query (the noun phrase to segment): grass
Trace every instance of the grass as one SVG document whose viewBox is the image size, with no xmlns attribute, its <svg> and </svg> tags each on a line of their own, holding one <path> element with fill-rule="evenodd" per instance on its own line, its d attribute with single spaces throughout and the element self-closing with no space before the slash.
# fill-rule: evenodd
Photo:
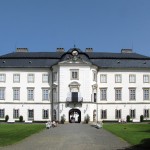
<svg viewBox="0 0 150 150">
<path fill-rule="evenodd" d="M 146 146 L 150 146 L 150 124 L 104 124 L 104 129 L 105 129 L 120 137 L 125 140 L 129 143 L 133 145 L 149 144 Z"/>
<path fill-rule="evenodd" d="M 45 125 L 43 124 L 0 124 L 0 147 L 10 145 L 15 143 L 35 133 L 39 132 L 45 128 Z"/>
</svg>

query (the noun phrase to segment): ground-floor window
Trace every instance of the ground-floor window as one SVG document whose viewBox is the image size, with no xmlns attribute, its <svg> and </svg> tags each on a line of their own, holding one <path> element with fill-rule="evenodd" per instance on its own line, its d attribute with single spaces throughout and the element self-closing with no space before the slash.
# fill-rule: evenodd
<svg viewBox="0 0 150 150">
<path fill-rule="evenodd" d="M 53 113 L 53 120 L 56 120 L 56 110 L 54 108 Z"/>
<path fill-rule="evenodd" d="M 0 118 L 4 118 L 5 114 L 5 110 L 4 109 L 0 109 Z"/>
<path fill-rule="evenodd" d="M 46 110 L 43 109 L 43 119 L 49 119 L 49 110 L 48 109 Z"/>
<path fill-rule="evenodd" d="M 13 118 L 19 118 L 19 109 L 13 109 Z"/>
<path fill-rule="evenodd" d="M 115 118 L 117 119 L 121 119 L 121 108 L 120 110 L 116 109 L 115 112 Z"/>
<path fill-rule="evenodd" d="M 101 119 L 107 119 L 107 110 L 101 110 Z"/>
<path fill-rule="evenodd" d="M 149 109 L 144 109 L 144 118 L 149 118 Z"/>
<path fill-rule="evenodd" d="M 130 109 L 130 115 L 131 119 L 134 119 L 136 116 L 136 110 L 134 109 Z"/>
<path fill-rule="evenodd" d="M 29 120 L 33 120 L 34 118 L 34 110 L 32 109 L 33 110 L 28 110 L 28 118 Z"/>
</svg>

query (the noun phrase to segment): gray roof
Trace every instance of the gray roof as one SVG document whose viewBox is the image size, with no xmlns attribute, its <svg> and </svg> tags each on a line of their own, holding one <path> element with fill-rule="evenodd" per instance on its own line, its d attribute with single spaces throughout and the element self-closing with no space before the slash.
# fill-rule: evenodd
<svg viewBox="0 0 150 150">
<path fill-rule="evenodd" d="M 61 61 L 63 61 L 71 56 L 71 52 L 76 48 L 72 49 L 70 49 L 66 52 L 17 52 L 9 53 L 5 55 L 0 56 L 0 68 L 49 68 L 54 65 Z M 83 52 L 79 49 L 75 49 L 78 51 L 80 57 L 86 61 L 89 61 L 100 68 L 150 68 L 150 57 L 145 56 L 135 53 L 115 53 L 95 52 Z"/>
</svg>

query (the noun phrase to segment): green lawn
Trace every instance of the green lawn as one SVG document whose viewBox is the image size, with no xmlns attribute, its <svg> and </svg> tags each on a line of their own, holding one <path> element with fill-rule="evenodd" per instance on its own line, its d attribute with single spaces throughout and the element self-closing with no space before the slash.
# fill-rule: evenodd
<svg viewBox="0 0 150 150">
<path fill-rule="evenodd" d="M 104 124 L 104 129 L 105 129 L 120 137 L 125 140 L 129 143 L 133 145 L 147 144 L 149 144 L 148 146 L 150 146 L 150 128 L 150 124 Z"/>
<path fill-rule="evenodd" d="M 31 135 L 32 134 L 33 134 L 40 131 L 45 128 L 45 125 L 43 124 L 0 124 L 0 147 L 8 145 L 10 145 L 19 141 Z"/>
</svg>

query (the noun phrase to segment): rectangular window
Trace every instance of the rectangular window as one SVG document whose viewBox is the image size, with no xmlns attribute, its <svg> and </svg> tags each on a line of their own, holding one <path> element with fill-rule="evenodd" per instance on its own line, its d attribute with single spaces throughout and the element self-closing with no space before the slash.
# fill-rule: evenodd
<svg viewBox="0 0 150 150">
<path fill-rule="evenodd" d="M 57 80 L 57 72 L 53 72 L 53 81 L 56 82 Z"/>
<path fill-rule="evenodd" d="M 48 109 L 46 110 L 43 109 L 43 119 L 49 119 L 49 110 Z"/>
<path fill-rule="evenodd" d="M 45 100 L 49 100 L 49 89 L 42 89 L 42 99 Z"/>
<path fill-rule="evenodd" d="M 122 89 L 120 88 L 116 88 L 115 91 L 115 100 L 122 100 Z"/>
<path fill-rule="evenodd" d="M 20 88 L 13 88 L 13 100 L 20 100 Z"/>
<path fill-rule="evenodd" d="M 107 83 L 107 75 L 105 74 L 101 74 L 100 77 L 100 82 L 103 83 Z"/>
<path fill-rule="evenodd" d="M 136 89 L 134 88 L 130 88 L 129 91 L 129 99 L 132 100 L 136 100 Z"/>
<path fill-rule="evenodd" d="M 116 109 L 115 112 L 115 118 L 117 119 L 121 119 L 121 109 L 119 110 Z"/>
<path fill-rule="evenodd" d="M 145 100 L 149 100 L 150 99 L 149 92 L 150 94 L 149 88 L 144 88 L 143 91 L 143 99 Z"/>
<path fill-rule="evenodd" d="M 120 74 L 116 74 L 115 77 L 115 83 L 121 83 L 122 81 L 122 76 Z"/>
<path fill-rule="evenodd" d="M 101 119 L 107 119 L 107 110 L 101 110 Z"/>
<path fill-rule="evenodd" d="M 79 70 L 77 69 L 73 69 L 75 70 L 71 70 L 71 80 L 79 80 Z"/>
<path fill-rule="evenodd" d="M 93 71 L 93 81 L 97 81 L 97 76 L 95 71 Z"/>
<path fill-rule="evenodd" d="M 143 75 L 143 82 L 145 83 L 149 83 L 149 75 Z"/>
<path fill-rule="evenodd" d="M 149 118 L 149 109 L 144 109 L 144 116 L 143 114 L 144 118 Z"/>
<path fill-rule="evenodd" d="M 13 118 L 19 118 L 19 109 L 13 109 Z"/>
<path fill-rule="evenodd" d="M 28 110 L 28 120 L 34 120 L 34 111 L 35 110 L 32 109 Z"/>
<path fill-rule="evenodd" d="M 129 83 L 135 83 L 136 81 L 136 75 L 132 74 L 130 74 L 129 77 Z"/>
<path fill-rule="evenodd" d="M 28 88 L 27 91 L 27 96 L 28 100 L 34 100 L 34 88 Z"/>
<path fill-rule="evenodd" d="M 78 102 L 78 92 L 72 92 L 72 102 Z"/>
<path fill-rule="evenodd" d="M 6 80 L 6 74 L 0 74 L 0 82 L 5 82 Z"/>
<path fill-rule="evenodd" d="M 0 100 L 5 100 L 5 88 L 1 87 L 0 88 Z"/>
<path fill-rule="evenodd" d="M 101 90 L 100 88 L 100 100 L 107 100 L 107 89 L 106 88 L 102 88 Z"/>
<path fill-rule="evenodd" d="M 131 109 L 130 111 L 130 115 L 131 119 L 134 119 L 136 116 L 136 110 L 135 109 Z"/>
<path fill-rule="evenodd" d="M 44 83 L 48 83 L 49 81 L 49 74 L 43 74 L 42 77 L 42 82 Z"/>
<path fill-rule="evenodd" d="M 4 118 L 5 116 L 5 110 L 4 109 L 0 109 L 0 118 Z"/>
<path fill-rule="evenodd" d="M 34 83 L 34 74 L 28 74 L 28 83 Z"/>
<path fill-rule="evenodd" d="M 13 82 L 15 83 L 19 83 L 20 81 L 20 74 L 14 74 L 13 77 Z"/>
</svg>

